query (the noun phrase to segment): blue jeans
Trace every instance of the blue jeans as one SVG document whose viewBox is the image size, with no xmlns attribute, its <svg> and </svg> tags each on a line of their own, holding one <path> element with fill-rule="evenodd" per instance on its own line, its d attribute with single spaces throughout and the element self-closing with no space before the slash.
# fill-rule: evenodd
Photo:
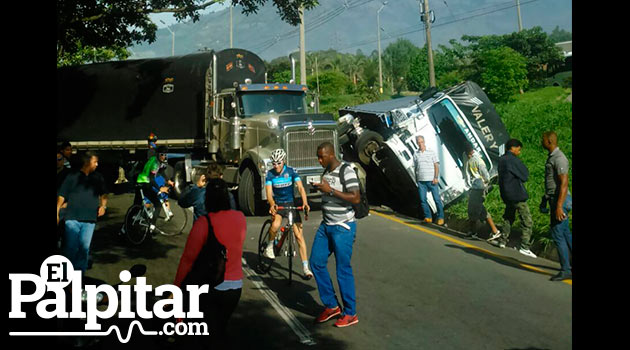
<svg viewBox="0 0 630 350">
<path fill-rule="evenodd" d="M 316 281 L 321 301 L 328 308 L 336 308 L 338 304 L 330 275 L 327 269 L 328 258 L 333 253 L 335 254 L 337 281 L 342 299 L 343 303 L 343 315 L 347 315 L 352 316 L 356 315 L 356 307 L 355 286 L 353 272 L 350 264 L 351 260 L 353 244 L 356 233 L 356 222 L 346 223 L 350 228 L 350 230 L 338 225 L 327 225 L 322 222 L 316 234 L 311 251 L 310 261 L 310 265 Z"/>
<path fill-rule="evenodd" d="M 557 221 L 555 214 L 558 197 L 551 197 L 550 210 L 550 219 L 551 217 L 550 228 L 552 237 L 556 245 L 560 261 L 561 267 L 563 273 L 571 273 L 570 255 L 572 248 L 572 234 L 569 225 L 568 215 L 572 208 L 572 198 L 568 193 L 563 204 L 563 211 L 568 217 L 562 221 Z"/>
<path fill-rule="evenodd" d="M 90 245 L 95 227 L 95 223 L 85 222 L 80 222 L 76 220 L 65 220 L 65 231 L 61 251 L 62 255 L 69 259 L 75 270 L 80 270 L 84 273 L 87 269 L 89 250 Z"/>
<path fill-rule="evenodd" d="M 439 194 L 439 188 L 437 184 L 433 184 L 432 181 L 418 181 L 418 188 L 420 199 L 420 203 L 424 214 L 424 218 L 432 219 L 431 209 L 427 201 L 427 194 L 429 190 L 432 194 L 432 196 L 436 205 L 437 211 L 437 219 L 444 219 L 443 203 Z"/>
</svg>

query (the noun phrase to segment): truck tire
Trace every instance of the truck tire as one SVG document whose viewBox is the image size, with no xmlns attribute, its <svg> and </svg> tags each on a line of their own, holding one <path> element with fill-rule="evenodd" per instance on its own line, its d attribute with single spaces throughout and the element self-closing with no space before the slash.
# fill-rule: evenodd
<svg viewBox="0 0 630 350">
<path fill-rule="evenodd" d="M 254 216 L 256 213 L 256 205 L 257 201 L 255 187 L 255 179 L 253 171 L 249 168 L 245 168 L 241 176 L 238 188 L 238 204 L 241 211 L 247 216 Z"/>
<path fill-rule="evenodd" d="M 369 130 L 364 130 L 357 140 L 355 144 L 355 148 L 360 161 L 364 166 L 368 166 L 371 161 L 371 155 L 378 150 L 383 142 L 383 137 L 379 134 L 373 131 Z"/>
<path fill-rule="evenodd" d="M 174 187 L 172 191 L 169 195 L 169 197 L 177 201 L 181 196 L 187 185 L 186 178 L 185 165 L 183 161 L 178 161 L 175 165 L 174 169 L 173 182 L 175 183 Z"/>
</svg>

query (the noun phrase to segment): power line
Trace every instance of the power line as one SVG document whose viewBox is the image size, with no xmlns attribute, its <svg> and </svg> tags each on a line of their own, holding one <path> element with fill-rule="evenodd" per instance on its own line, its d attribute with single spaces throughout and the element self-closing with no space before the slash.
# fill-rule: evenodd
<svg viewBox="0 0 630 350">
<path fill-rule="evenodd" d="M 493 10 L 475 15 L 465 17 L 442 23 L 432 25 L 432 29 L 433 28 L 454 23 L 470 19 L 487 15 L 493 13 L 505 10 L 517 6 L 510 0 L 510 5 L 506 7 Z M 419 32 L 424 31 L 424 27 L 418 28 L 419 25 L 414 25 L 414 26 L 405 28 L 398 31 L 398 33 L 390 34 L 390 37 L 393 38 L 403 36 L 410 34 Z M 374 43 L 378 40 L 370 39 L 345 46 L 347 47 L 344 48 L 348 49 L 356 47 L 364 46 L 368 44 Z M 529 4 L 540 0 L 529 0 L 520 4 L 523 5 Z M 471 12 L 477 12 L 477 10 Z"/>
<path fill-rule="evenodd" d="M 307 26 L 305 30 L 306 33 L 310 32 L 324 25 L 343 13 L 348 9 L 354 8 L 366 4 L 375 0 L 356 0 L 354 1 L 340 6 L 317 16 L 307 23 Z M 298 29 L 294 29 L 281 35 L 278 35 L 271 39 L 257 45 L 252 46 L 251 50 L 259 54 L 268 49 L 280 41 L 282 41 L 296 36 L 300 33 Z"/>
</svg>

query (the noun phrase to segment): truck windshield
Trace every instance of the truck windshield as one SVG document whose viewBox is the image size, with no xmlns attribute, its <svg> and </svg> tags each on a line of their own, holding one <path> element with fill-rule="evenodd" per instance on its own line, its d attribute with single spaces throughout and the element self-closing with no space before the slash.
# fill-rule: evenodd
<svg viewBox="0 0 630 350">
<path fill-rule="evenodd" d="M 474 146 L 479 145 L 474 139 L 472 132 L 467 126 L 459 114 L 452 101 L 448 99 L 443 100 L 429 108 L 428 112 L 429 118 L 434 127 L 438 133 L 442 142 L 446 147 L 457 164 L 462 167 L 466 159 L 465 151 L 468 142 Z M 480 152 L 484 159 L 483 152 Z"/>
<path fill-rule="evenodd" d="M 297 91 L 266 92 L 249 92 L 240 94 L 240 104 L 241 114 L 245 117 L 252 116 L 257 114 L 282 113 L 294 113 L 301 114 L 306 112 L 305 93 Z"/>
</svg>

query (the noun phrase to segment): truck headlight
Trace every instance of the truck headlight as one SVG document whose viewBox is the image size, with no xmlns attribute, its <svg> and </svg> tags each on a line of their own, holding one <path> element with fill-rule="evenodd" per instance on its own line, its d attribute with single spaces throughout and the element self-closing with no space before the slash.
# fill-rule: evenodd
<svg viewBox="0 0 630 350">
<path fill-rule="evenodd" d="M 276 129 L 278 126 L 278 119 L 271 117 L 273 118 L 269 118 L 267 122 L 267 126 L 271 129 Z"/>
</svg>

